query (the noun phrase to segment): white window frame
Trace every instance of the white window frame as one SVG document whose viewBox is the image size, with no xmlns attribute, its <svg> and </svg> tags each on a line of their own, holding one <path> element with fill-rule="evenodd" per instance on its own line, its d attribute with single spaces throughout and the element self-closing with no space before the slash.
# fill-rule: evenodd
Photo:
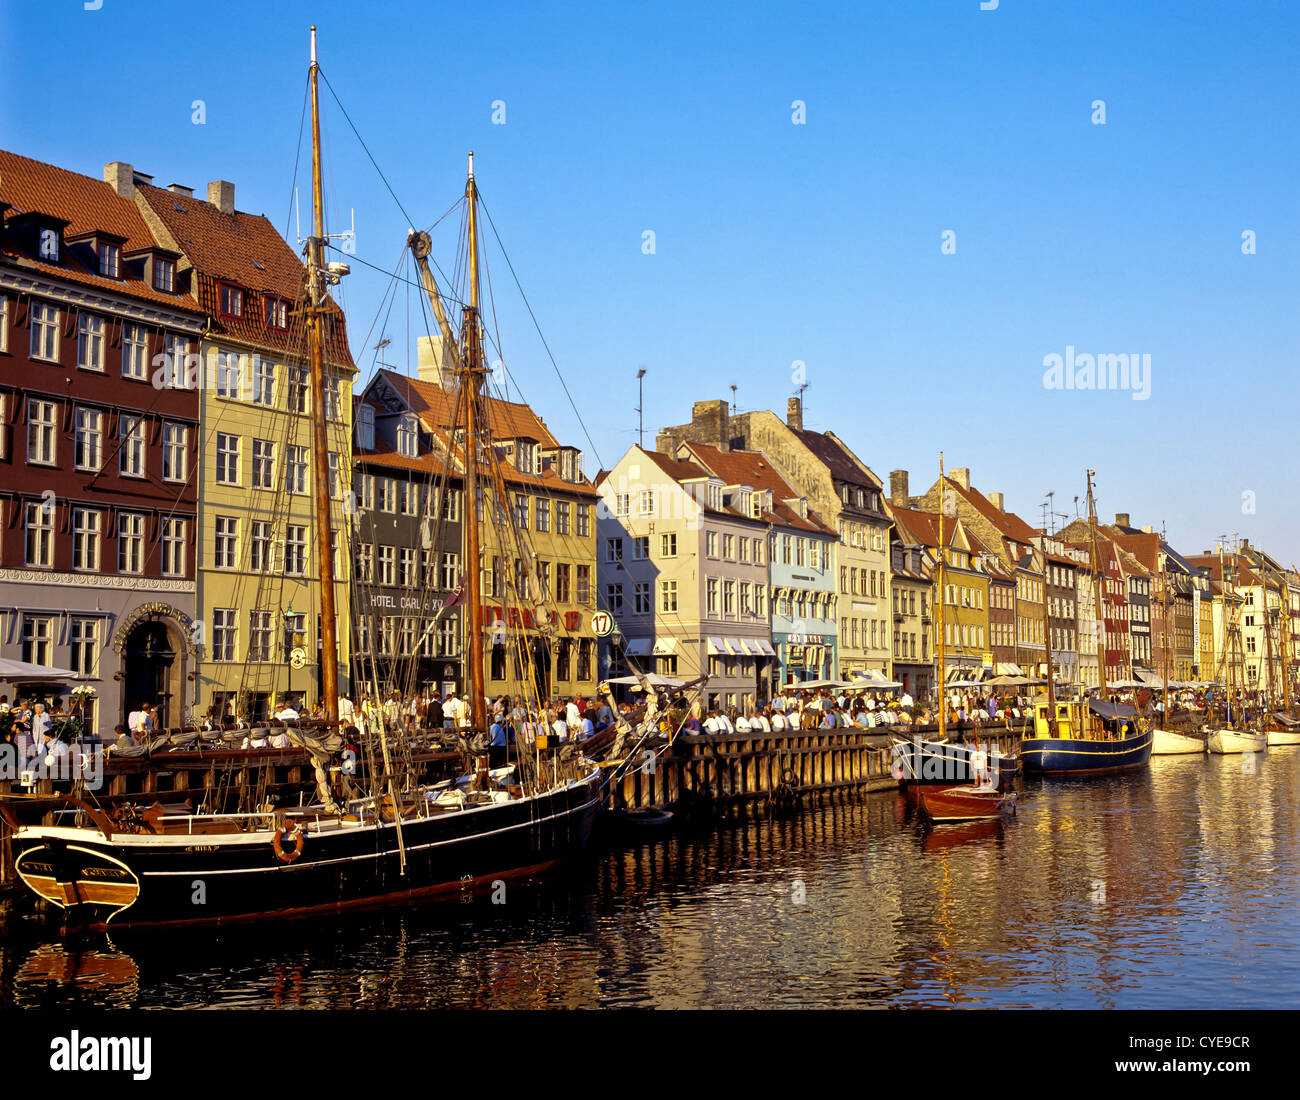
<svg viewBox="0 0 1300 1100">
<path fill-rule="evenodd" d="M 59 343 L 61 315 L 59 308 L 51 303 L 33 300 L 29 307 L 30 349 L 30 358 L 54 363 L 59 361 Z"/>
<path fill-rule="evenodd" d="M 239 517 L 217 515 L 214 519 L 213 569 L 232 571 L 238 569 L 239 527 Z"/>
<path fill-rule="evenodd" d="M 104 414 L 102 410 L 86 406 L 75 406 L 74 411 L 74 469 L 97 472 L 101 467 L 103 459 L 103 430 Z"/>
<path fill-rule="evenodd" d="M 143 574 L 145 557 L 145 517 L 143 513 L 122 512 L 118 513 L 118 571 L 123 574 L 136 575 Z"/>
<path fill-rule="evenodd" d="M 185 577 L 187 568 L 188 520 L 177 517 L 169 517 L 164 519 L 162 531 L 162 549 L 161 572 L 164 577 Z"/>
<path fill-rule="evenodd" d="M 57 437 L 58 407 L 56 402 L 29 398 L 28 403 L 27 428 L 27 464 L 55 466 L 57 463 Z"/>
<path fill-rule="evenodd" d="M 254 438 L 252 445 L 251 488 L 273 491 L 275 486 L 275 464 L 276 446 L 274 441 Z"/>
<path fill-rule="evenodd" d="M 308 576 L 309 558 L 307 543 L 307 529 L 305 525 L 295 525 L 291 524 L 286 527 L 285 550 L 285 574 L 292 576 Z"/>
<path fill-rule="evenodd" d="M 101 513 L 99 509 L 83 507 L 73 507 L 72 512 L 73 556 L 72 567 L 75 572 L 98 572 L 100 568 L 100 535 Z"/>
<path fill-rule="evenodd" d="M 35 501 L 28 500 L 25 505 L 25 565 L 29 568 L 49 569 L 53 567 L 55 527 L 55 510 L 46 506 L 45 500 Z"/>
<path fill-rule="evenodd" d="M 78 368 L 104 374 L 105 368 L 105 361 L 107 326 L 105 318 L 97 314 L 82 312 L 78 318 L 78 340 L 77 363 Z"/>
<path fill-rule="evenodd" d="M 214 481 L 216 485 L 235 486 L 240 485 L 241 453 L 241 437 L 237 434 L 216 432 L 215 451 Z"/>
<path fill-rule="evenodd" d="M 122 340 L 122 376 L 131 380 L 147 381 L 149 376 L 149 358 L 148 354 L 149 340 L 148 329 L 143 325 L 124 322 Z"/>
<path fill-rule="evenodd" d="M 188 479 L 188 425 L 181 423 L 165 421 L 163 428 L 162 455 L 163 481 L 183 483 Z"/>
<path fill-rule="evenodd" d="M 120 477 L 143 478 L 147 477 L 146 466 L 146 442 L 145 431 L 146 425 L 144 417 L 138 414 L 119 413 L 119 440 L 118 467 Z"/>
</svg>

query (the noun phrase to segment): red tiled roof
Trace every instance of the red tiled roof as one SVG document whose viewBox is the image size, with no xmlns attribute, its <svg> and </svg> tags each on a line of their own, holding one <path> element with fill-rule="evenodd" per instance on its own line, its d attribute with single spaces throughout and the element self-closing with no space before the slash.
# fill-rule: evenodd
<svg viewBox="0 0 1300 1100">
<path fill-rule="evenodd" d="M 646 451 L 641 452 L 652 461 L 667 475 L 677 481 L 707 479 L 711 476 L 709 471 L 696 463 L 675 459 L 656 451 Z"/>
<path fill-rule="evenodd" d="M 431 427 L 450 429 L 456 417 L 458 393 L 446 390 L 440 386 L 388 370 L 382 370 L 378 372 Z M 496 441 L 524 438 L 536 440 L 544 449 L 556 448 L 561 445 L 537 414 L 526 404 L 511 402 L 485 395 L 482 399 L 487 410 L 488 428 Z"/>
<path fill-rule="evenodd" d="M 722 480 L 725 485 L 747 485 L 758 491 L 772 491 L 774 506 L 768 514 L 774 522 L 799 529 L 834 535 L 838 532 L 810 511 L 806 519 L 782 501 L 801 497 L 767 461 L 761 452 L 741 450 L 723 451 L 716 447 L 704 444 L 688 443 L 687 445 L 705 467 Z"/>
<path fill-rule="evenodd" d="M 160 248 L 135 203 L 118 195 L 108 183 L 0 149 L 0 201 L 12 207 L 5 215 L 6 223 L 18 213 L 40 212 L 68 221 L 64 237 L 99 230 L 123 239 L 123 254 L 139 248 Z M 183 294 L 159 292 L 137 275 L 135 265 L 124 259 L 121 264 L 123 279 L 107 278 L 79 261 L 76 250 L 65 245 L 63 262 L 56 264 L 21 254 L 11 240 L 0 251 L 12 257 L 21 257 L 37 270 L 51 276 L 165 305 L 182 312 L 201 312 L 191 298 Z"/>
<path fill-rule="evenodd" d="M 1209 569 L 1211 578 L 1224 584 L 1224 572 L 1226 566 L 1227 582 L 1234 583 L 1238 586 L 1256 586 L 1264 583 L 1252 567 L 1250 562 L 1242 556 L 1233 554 L 1224 554 L 1221 565 L 1219 555 L 1188 555 L 1187 560 L 1195 566 Z"/>
<path fill-rule="evenodd" d="M 291 312 L 305 302 L 306 266 L 265 216 L 236 211 L 226 215 L 209 202 L 137 182 L 135 190 L 174 239 L 197 273 L 196 297 L 201 307 L 214 319 L 214 329 L 244 342 L 305 356 L 307 340 L 304 314 Z M 354 366 L 348 347 L 343 313 L 330 298 L 326 327 L 326 356 L 335 363 Z M 233 283 L 245 291 L 241 317 L 222 315 L 218 291 L 222 282 Z M 287 330 L 267 324 L 266 298 L 286 299 L 291 311 Z"/>
<path fill-rule="evenodd" d="M 1124 549 L 1134 556 L 1147 570 L 1154 573 L 1159 571 L 1159 557 L 1160 535 L 1153 533 L 1127 534 L 1112 526 L 1104 525 L 1100 528 Z"/>
<path fill-rule="evenodd" d="M 971 504 L 981 515 L 995 526 L 1004 537 L 1008 537 L 1020 542 L 1032 545 L 1032 540 L 1039 532 L 1016 514 L 998 509 L 981 493 L 974 488 L 967 489 L 950 478 L 945 478 L 946 484 Z"/>
<path fill-rule="evenodd" d="M 939 545 L 939 515 L 896 505 L 889 503 L 887 509 L 890 516 L 909 534 L 924 546 L 935 550 Z M 944 529 L 945 540 L 950 546 L 955 522 L 950 523 L 945 520 Z"/>
</svg>

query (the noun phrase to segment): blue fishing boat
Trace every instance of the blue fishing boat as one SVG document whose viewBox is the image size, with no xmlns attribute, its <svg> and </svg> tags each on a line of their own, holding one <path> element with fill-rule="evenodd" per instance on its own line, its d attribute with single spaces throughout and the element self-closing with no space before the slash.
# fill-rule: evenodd
<svg viewBox="0 0 1300 1100">
<path fill-rule="evenodd" d="M 1027 774 L 1078 776 L 1109 775 L 1138 770 L 1148 765 L 1153 744 L 1153 731 L 1150 723 L 1131 706 L 1092 700 L 1085 703 L 1074 701 L 1056 702 L 1054 716 L 1046 700 L 1035 703 L 1033 735 L 1022 740 L 1020 755 L 1022 769 Z"/>
</svg>

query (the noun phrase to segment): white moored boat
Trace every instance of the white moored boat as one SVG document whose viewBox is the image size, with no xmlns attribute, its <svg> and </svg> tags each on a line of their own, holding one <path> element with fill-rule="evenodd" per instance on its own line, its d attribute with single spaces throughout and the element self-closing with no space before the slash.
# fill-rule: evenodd
<svg viewBox="0 0 1300 1100">
<path fill-rule="evenodd" d="M 1152 755 L 1177 755 L 1204 754 L 1206 750 L 1206 744 L 1203 739 L 1169 731 L 1157 729 L 1152 732 L 1154 737 Z"/>
<path fill-rule="evenodd" d="M 1267 734 L 1229 729 L 1221 729 L 1210 732 L 1207 741 L 1208 751 L 1217 754 L 1229 754 L 1266 751 L 1268 742 Z"/>
<path fill-rule="evenodd" d="M 1300 745 L 1300 730 L 1269 729 L 1267 733 L 1267 743 L 1269 747 L 1280 746 L 1289 746 Z"/>
</svg>

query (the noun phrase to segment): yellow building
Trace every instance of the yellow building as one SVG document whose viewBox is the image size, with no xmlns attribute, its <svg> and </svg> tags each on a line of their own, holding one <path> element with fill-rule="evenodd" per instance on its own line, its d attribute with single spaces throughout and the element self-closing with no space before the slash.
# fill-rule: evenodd
<svg viewBox="0 0 1300 1100">
<path fill-rule="evenodd" d="M 989 627 L 989 577 L 961 520 L 945 516 L 943 526 L 943 609 L 942 640 L 947 682 L 971 678 L 978 670 L 992 667 L 991 637 Z M 886 506 L 896 526 L 905 537 L 927 547 L 933 561 L 939 550 L 939 517 L 935 514 L 891 504 Z M 938 645 L 938 619 L 936 615 L 931 623 L 932 645 Z M 938 598 L 938 577 L 935 569 L 932 576 L 932 601 Z"/>
<path fill-rule="evenodd" d="M 165 190 L 137 184 L 137 204 L 162 243 L 182 255 L 175 275 L 210 317 L 199 360 L 187 373 L 200 390 L 197 635 L 200 651 L 194 696 L 199 717 L 209 709 L 255 718 L 293 700 L 318 701 L 320 670 L 320 588 L 313 478 L 330 477 L 336 620 L 341 691 L 347 690 L 351 620 L 348 594 L 352 383 L 356 370 L 348 350 L 343 315 L 333 303 L 324 319 L 328 471 L 313 470 L 303 264 L 266 219 L 234 210 L 234 185 L 220 180 L 209 185 L 207 202 L 193 198 L 185 188 Z"/>
</svg>

